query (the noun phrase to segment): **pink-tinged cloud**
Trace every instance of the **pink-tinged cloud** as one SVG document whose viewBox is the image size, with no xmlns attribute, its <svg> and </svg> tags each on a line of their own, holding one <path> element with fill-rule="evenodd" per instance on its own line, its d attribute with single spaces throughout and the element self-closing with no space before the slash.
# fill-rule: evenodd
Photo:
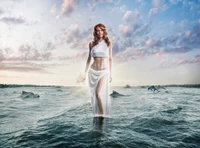
<svg viewBox="0 0 200 148">
<path fill-rule="evenodd" d="M 156 57 L 164 56 L 168 55 L 162 51 L 157 51 L 155 54 Z"/>
<path fill-rule="evenodd" d="M 20 53 L 20 57 L 16 57 L 22 60 L 30 60 L 34 61 L 41 60 L 49 60 L 51 56 L 51 53 L 50 52 L 42 53 L 38 51 L 39 50 L 35 48 L 30 46 L 31 45 L 20 45 L 18 49 Z M 13 60 L 15 59 L 14 57 Z"/>
<path fill-rule="evenodd" d="M 53 6 L 50 11 L 51 14 L 55 14 L 56 12 L 56 5 L 53 5 Z"/>
<path fill-rule="evenodd" d="M 62 16 L 69 17 L 73 12 L 76 8 L 79 2 L 78 0 L 64 0 L 64 1 L 61 7 L 61 11 L 59 16 L 56 17 L 59 18 Z"/>
<path fill-rule="evenodd" d="M 167 56 L 166 58 L 162 59 L 159 63 L 160 66 L 161 64 L 161 66 L 165 64 L 168 60 Z"/>
<path fill-rule="evenodd" d="M 80 32 L 79 25 L 75 24 L 73 24 L 65 31 L 64 32 L 64 37 L 59 39 L 59 41 L 57 42 L 63 43 L 67 43 L 68 47 L 69 45 L 71 49 L 82 50 L 88 49 L 89 45 L 89 42 L 91 42 L 93 38 L 92 36 L 92 32 L 93 30 L 94 29 L 90 28 L 85 29 L 87 30 L 81 31 Z"/>
<path fill-rule="evenodd" d="M 18 50 L 11 49 L 13 48 L 8 48 L 0 49 L 1 53 L 0 51 L 0 61 L 47 61 L 51 59 L 52 57 L 52 53 L 48 51 L 42 51 L 30 45 L 26 44 L 27 45 L 21 45 L 16 49 Z M 17 53 L 11 53 L 15 51 Z"/>
<path fill-rule="evenodd" d="M 188 63 L 188 61 L 183 59 L 180 59 L 177 63 L 177 65 L 179 65 L 183 64 Z"/>
<path fill-rule="evenodd" d="M 159 65 L 157 66 L 152 67 L 150 70 L 157 70 L 163 68 L 173 68 L 181 65 L 190 64 L 199 64 L 200 66 L 200 55 L 196 55 L 195 57 L 194 55 L 194 58 L 190 60 L 184 59 L 178 59 L 180 60 L 176 59 L 172 59 L 172 61 L 173 62 L 169 63 L 168 59 L 164 59 L 160 61 Z"/>
<path fill-rule="evenodd" d="M 133 21 L 139 18 L 140 18 L 141 15 L 139 11 L 137 9 L 133 11 L 128 11 L 124 14 L 123 19 L 123 20 L 128 22 Z"/>
<path fill-rule="evenodd" d="M 72 24 L 66 32 L 65 31 L 66 39 L 67 43 L 73 42 L 77 42 L 77 40 L 79 37 L 80 30 L 79 29 L 79 25 L 75 24 Z"/>
<path fill-rule="evenodd" d="M 155 55 L 157 53 L 154 51 L 148 51 L 143 49 L 129 48 L 127 49 L 122 51 L 117 54 L 116 54 L 114 58 L 117 59 L 114 61 L 119 62 L 125 62 L 129 60 L 133 60 L 142 59 L 146 56 L 147 56 Z"/>
<path fill-rule="evenodd" d="M 176 63 L 177 59 L 173 58 L 172 61 L 172 63 Z"/>
<path fill-rule="evenodd" d="M 188 30 L 184 32 L 179 32 L 175 34 L 167 36 L 161 39 L 151 38 L 148 37 L 149 30 L 150 28 L 148 24 L 142 24 L 137 27 L 139 28 L 133 29 L 130 23 L 130 25 L 121 25 L 119 26 L 119 30 L 122 36 L 123 36 L 123 40 L 120 40 L 119 49 L 121 50 L 118 50 L 117 54 L 123 53 L 124 50 L 131 49 L 138 50 L 143 49 L 143 51 L 147 53 L 141 55 L 146 56 L 161 56 L 169 54 L 177 54 L 186 53 L 191 51 L 198 50 L 200 46 L 199 37 L 200 39 L 200 24 L 197 23 L 197 24 Z M 124 56 L 123 59 L 136 59 L 130 54 L 129 56 L 127 55 L 122 54 L 120 57 Z"/>
<path fill-rule="evenodd" d="M 147 47 L 155 47 L 156 45 L 156 47 L 160 46 L 161 42 L 162 41 L 152 39 L 148 39 L 145 43 Z"/>
<path fill-rule="evenodd" d="M 130 37 L 132 34 L 133 30 L 134 29 L 129 26 L 123 25 L 119 25 L 119 30 L 122 35 L 126 37 Z"/>
<path fill-rule="evenodd" d="M 75 57 L 75 60 L 86 60 L 88 55 L 88 52 L 78 52 Z"/>
</svg>

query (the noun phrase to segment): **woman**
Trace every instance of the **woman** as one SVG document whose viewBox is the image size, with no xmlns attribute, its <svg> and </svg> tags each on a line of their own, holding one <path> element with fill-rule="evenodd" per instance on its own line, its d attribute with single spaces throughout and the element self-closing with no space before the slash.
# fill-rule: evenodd
<svg viewBox="0 0 200 148">
<path fill-rule="evenodd" d="M 92 42 L 89 43 L 89 55 L 86 63 L 85 70 L 85 74 L 88 70 L 89 89 L 90 87 L 91 96 L 91 100 L 93 112 L 94 116 L 109 116 L 110 114 L 110 103 L 111 105 L 109 93 L 108 82 L 112 82 L 112 45 L 108 37 L 108 34 L 105 25 L 104 25 L 100 23 L 94 26 L 93 34 L 94 38 Z M 91 60 L 92 56 L 94 60 L 91 66 L 90 65 Z"/>
</svg>

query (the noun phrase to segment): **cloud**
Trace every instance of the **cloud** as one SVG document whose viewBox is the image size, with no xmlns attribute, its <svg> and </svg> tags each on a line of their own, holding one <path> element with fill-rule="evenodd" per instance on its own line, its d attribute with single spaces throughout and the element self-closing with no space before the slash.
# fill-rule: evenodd
<svg viewBox="0 0 200 148">
<path fill-rule="evenodd" d="M 140 12 L 136 9 L 133 11 L 128 11 L 124 14 L 123 19 L 124 21 L 129 22 L 137 21 L 141 16 Z"/>
<path fill-rule="evenodd" d="M 155 47 L 160 47 L 162 43 L 162 41 L 153 39 L 148 39 L 145 43 L 147 47 L 152 47 L 150 48 Z"/>
<path fill-rule="evenodd" d="M 55 14 L 56 12 L 56 5 L 53 5 L 53 6 L 50 11 L 51 14 Z"/>
<path fill-rule="evenodd" d="M 80 50 L 78 51 L 77 52 L 74 56 L 59 56 L 57 59 L 60 61 L 70 61 L 70 63 L 72 63 L 81 61 L 85 60 L 84 61 L 87 59 L 88 53 L 88 49 L 86 53 L 84 50 L 84 52 Z"/>
<path fill-rule="evenodd" d="M 147 56 L 151 56 L 156 54 L 158 52 L 154 50 L 151 50 L 150 52 L 150 50 L 142 48 L 129 47 L 124 50 L 118 53 L 115 57 L 116 60 L 115 61 L 120 63 L 125 62 L 130 60 L 134 60 L 143 59 Z"/>
<path fill-rule="evenodd" d="M 150 18 L 162 11 L 164 11 L 169 8 L 170 3 L 169 5 L 169 3 L 165 3 L 165 0 L 152 0 L 152 4 L 153 8 L 151 8 L 148 14 L 149 18 Z"/>
<path fill-rule="evenodd" d="M 114 57 L 120 50 L 119 42 L 120 38 L 118 36 L 114 35 L 113 34 L 111 39 L 112 43 L 112 53 Z"/>
<path fill-rule="evenodd" d="M 79 27 L 79 25 L 77 24 L 72 24 L 68 30 L 65 34 L 66 34 L 66 39 L 67 43 L 73 42 L 77 42 L 79 37 L 80 32 Z"/>
<path fill-rule="evenodd" d="M 196 49 L 200 47 L 200 41 L 199 43 L 200 33 L 200 24 L 199 24 L 197 25 L 196 25 L 190 30 L 183 33 L 182 34 L 180 40 L 180 45 L 182 45 L 186 47 L 188 47 L 188 46 L 192 48 L 192 49 Z"/>
<path fill-rule="evenodd" d="M 23 44 L 16 48 L 17 49 L 9 48 L 4 48 L 0 49 L 0 61 L 49 61 L 52 57 L 52 53 L 48 51 L 43 51 L 38 49 L 33 46 L 27 44 Z M 53 45 L 46 44 L 51 47 Z"/>
<path fill-rule="evenodd" d="M 197 3 L 193 1 L 189 1 L 188 4 L 190 7 L 190 12 L 193 13 L 195 12 L 196 13 L 198 9 L 199 11 L 199 7 L 200 5 L 196 4 L 200 2 L 197 2 Z"/>
<path fill-rule="evenodd" d="M 2 49 L 0 49 L 0 62 L 4 60 L 5 58 L 2 52 Z"/>
<path fill-rule="evenodd" d="M 178 3 L 179 2 L 181 1 L 179 0 L 169 0 L 170 4 L 174 5 Z"/>
<path fill-rule="evenodd" d="M 125 25 L 119 25 L 119 31 L 120 33 L 123 37 L 120 42 L 121 42 L 120 44 L 121 46 L 119 47 L 123 50 L 126 50 L 127 48 L 132 47 L 138 48 L 140 46 L 144 46 L 146 41 L 146 37 L 149 32 L 149 25 L 147 24 L 142 24 L 142 21 L 140 25 L 138 24 L 134 24 L 129 26 Z"/>
<path fill-rule="evenodd" d="M 140 3 L 140 8 L 143 8 L 146 4 L 147 3 L 143 0 L 137 0 L 138 3 Z"/>
<path fill-rule="evenodd" d="M 200 66 L 200 55 L 197 55 L 193 57 L 194 58 L 190 60 L 188 59 L 182 59 L 184 58 L 178 59 L 173 59 L 170 64 L 170 60 L 169 62 L 168 58 L 166 58 L 160 61 L 160 63 L 158 65 L 151 68 L 149 69 L 154 70 L 158 70 L 168 68 L 174 68 L 182 65 L 191 64 L 199 64 Z"/>
<path fill-rule="evenodd" d="M 92 40 L 92 34 L 93 28 L 90 27 L 85 30 L 81 32 L 80 29 L 79 25 L 77 24 L 72 24 L 64 33 L 64 37 L 60 39 L 59 39 L 61 43 L 66 43 L 73 49 L 80 50 L 78 49 L 84 50 L 82 49 L 87 49 L 90 41 Z"/>
<path fill-rule="evenodd" d="M 174 21 L 173 20 L 168 23 L 170 27 L 171 26 L 174 26 Z"/>
<path fill-rule="evenodd" d="M 91 11 L 95 11 L 95 10 L 99 3 L 111 3 L 117 5 L 120 3 L 120 0 L 93 0 L 93 3 L 91 4 L 87 4 L 89 8 Z"/>
<path fill-rule="evenodd" d="M 136 9 L 133 11 L 128 11 L 124 14 L 123 18 L 123 22 L 124 21 L 126 25 L 121 24 L 120 26 L 119 24 L 119 31 L 122 35 L 122 36 L 130 38 L 131 37 L 136 38 L 132 36 L 134 36 L 139 35 L 137 34 L 141 33 L 142 29 L 144 26 L 144 25 L 141 18 L 142 18 L 141 13 Z"/>
<path fill-rule="evenodd" d="M 58 19 L 63 16 L 67 17 L 71 17 L 70 16 L 76 8 L 79 3 L 79 1 L 77 0 L 64 0 L 63 5 L 62 3 L 60 15 L 57 16 L 57 20 Z"/>
<path fill-rule="evenodd" d="M 0 65 L 0 70 L 12 71 L 19 72 L 27 72 L 36 71 L 42 73 L 40 72 L 45 73 L 51 73 L 45 69 L 48 67 L 44 66 L 46 67 L 41 67 L 41 65 L 34 65 L 34 67 L 31 63 L 31 65 L 28 65 L 24 63 L 20 63 L 20 64 L 15 63 L 13 64 L 8 64 Z"/>
<path fill-rule="evenodd" d="M 161 66 L 165 64 L 168 60 L 167 56 L 166 58 L 164 58 L 159 62 L 159 66 L 160 64 Z"/>
<path fill-rule="evenodd" d="M 165 54 L 166 53 L 173 54 L 185 53 L 188 52 L 192 50 L 190 47 L 178 46 L 172 46 L 174 47 L 169 47 L 164 49 Z"/>
<path fill-rule="evenodd" d="M 176 60 L 175 66 L 177 66 L 187 64 L 196 64 L 200 63 L 200 55 L 195 55 L 197 56 L 194 56 L 192 60 L 181 59 L 177 61 Z"/>
<path fill-rule="evenodd" d="M 146 44 L 149 48 L 156 47 L 157 47 L 158 52 L 161 51 L 165 52 L 163 53 L 174 54 L 185 53 L 189 52 L 193 50 L 199 49 L 200 45 L 199 39 L 200 37 L 200 25 L 198 24 L 189 30 L 181 33 L 179 33 L 172 35 L 166 37 L 160 40 L 147 40 Z"/>
<path fill-rule="evenodd" d="M 51 41 L 50 41 L 46 43 L 44 49 L 48 50 L 47 51 L 56 49 L 55 43 L 54 45 Z"/>
<path fill-rule="evenodd" d="M 174 34 L 161 38 L 152 37 L 148 37 L 148 34 L 151 28 L 149 24 L 141 24 L 138 28 L 134 29 L 131 25 L 120 25 L 119 28 L 120 32 L 123 37 L 124 38 L 120 38 L 120 42 L 119 40 L 117 41 L 121 43 L 119 44 L 118 44 L 120 51 L 119 49 L 116 55 L 121 60 L 119 61 L 133 60 L 143 58 L 146 56 L 161 56 L 169 54 L 181 54 L 189 52 L 196 50 L 199 50 L 200 44 L 199 40 L 200 36 L 200 25 L 197 20 L 195 27 L 194 26 L 188 30 L 183 32 L 178 32 Z M 126 51 L 125 53 L 123 52 Z M 129 54 L 124 54 L 127 53 Z"/>
<path fill-rule="evenodd" d="M 76 55 L 74 60 L 78 61 L 79 60 L 83 60 L 84 59 L 85 60 L 87 58 L 88 54 L 88 52 L 78 52 Z"/>
<path fill-rule="evenodd" d="M 186 27 L 187 23 L 187 21 L 186 20 L 182 20 L 179 24 L 180 29 L 184 29 Z"/>
<path fill-rule="evenodd" d="M 112 8 L 112 12 L 121 13 L 126 12 L 128 9 L 129 8 L 125 5 L 121 5 L 123 6 L 117 7 Z"/>
<path fill-rule="evenodd" d="M 159 8 L 163 6 L 165 1 L 166 0 L 152 0 L 152 5 L 155 7 Z"/>
<path fill-rule="evenodd" d="M 123 25 L 119 25 L 119 30 L 122 35 L 126 37 L 131 37 L 133 30 L 134 29 L 129 26 Z"/>
<path fill-rule="evenodd" d="M 150 9 L 148 16 L 151 17 L 158 13 L 158 8 L 154 8 Z"/>
<path fill-rule="evenodd" d="M 19 48 L 14 49 L 9 47 L 0 49 L 0 70 L 4 70 L 22 72 L 27 71 L 27 72 L 31 71 L 35 71 L 45 73 L 51 73 L 46 70 L 46 68 L 53 66 L 50 63 L 53 59 L 52 53 L 48 51 L 38 49 L 33 46 L 27 44 L 23 44 L 18 47 Z M 51 43 L 47 43 L 47 47 L 52 47 L 52 45 Z M 39 65 L 38 62 L 40 62 L 40 63 Z M 43 62 L 42 64 L 41 61 Z"/>
<path fill-rule="evenodd" d="M 0 7 L 0 15 L 4 14 L 4 10 Z"/>
<path fill-rule="evenodd" d="M 22 14 L 21 12 L 19 17 L 4 17 L 0 19 L 0 21 L 5 23 L 8 24 L 14 24 L 19 25 L 17 24 L 22 24 L 26 23 L 26 20 L 24 14 L 23 16 L 23 12 Z"/>
</svg>

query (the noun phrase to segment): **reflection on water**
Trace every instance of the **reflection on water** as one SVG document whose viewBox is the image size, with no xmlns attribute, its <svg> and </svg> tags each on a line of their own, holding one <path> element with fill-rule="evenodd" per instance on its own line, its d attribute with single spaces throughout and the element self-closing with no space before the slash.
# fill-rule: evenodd
<svg viewBox="0 0 200 148">
<path fill-rule="evenodd" d="M 93 140 L 95 140 L 99 141 L 101 138 L 102 137 L 103 139 L 105 132 L 106 134 L 106 127 L 108 123 L 108 119 L 110 118 L 100 117 L 94 117 L 93 120 L 93 125 L 91 135 Z"/>
<path fill-rule="evenodd" d="M 100 130 L 100 132 L 103 128 L 104 124 L 105 120 L 104 122 L 105 118 L 103 117 L 94 117 L 93 120 L 93 128 L 96 130 Z"/>
</svg>

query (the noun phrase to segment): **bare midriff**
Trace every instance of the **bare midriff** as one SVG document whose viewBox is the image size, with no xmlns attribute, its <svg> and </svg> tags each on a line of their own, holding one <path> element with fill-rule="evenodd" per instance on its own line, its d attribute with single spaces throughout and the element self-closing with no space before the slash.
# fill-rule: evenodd
<svg viewBox="0 0 200 148">
<path fill-rule="evenodd" d="M 108 68 L 108 66 L 107 62 L 108 58 L 98 57 L 94 57 L 94 62 L 92 63 L 91 68 L 98 71 L 99 70 L 103 70 Z"/>
</svg>

